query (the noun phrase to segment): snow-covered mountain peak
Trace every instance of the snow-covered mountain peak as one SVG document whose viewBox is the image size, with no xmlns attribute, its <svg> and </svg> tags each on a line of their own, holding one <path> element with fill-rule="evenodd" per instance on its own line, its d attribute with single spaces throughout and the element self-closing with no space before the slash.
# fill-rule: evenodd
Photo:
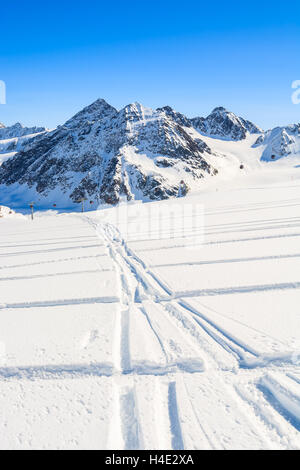
<svg viewBox="0 0 300 470">
<path fill-rule="evenodd" d="M 168 107 L 158 110 L 153 110 L 138 103 L 132 103 L 118 111 L 103 100 L 98 100 L 85 108 L 59 128 L 47 134 L 3 164 L 0 169 L 0 185 L 6 185 L 2 193 L 7 192 L 10 201 L 15 187 L 20 186 L 26 191 L 32 188 L 34 199 L 48 203 L 49 199 L 56 203 L 58 198 L 67 207 L 74 204 L 83 197 L 96 201 L 112 204 L 118 203 L 121 198 L 146 200 L 165 199 L 177 195 L 181 179 L 194 186 L 205 176 L 214 175 L 218 172 L 209 160 L 214 153 L 201 139 L 199 134 L 194 131 L 189 133 L 184 125 L 191 127 L 188 119 Z"/>
<path fill-rule="evenodd" d="M 144 120 L 153 116 L 154 111 L 150 108 L 144 106 L 140 103 L 139 102 L 136 102 L 129 104 L 122 109 L 119 114 L 120 114 L 121 118 L 123 118 L 128 121 L 144 121 Z"/>
<path fill-rule="evenodd" d="M 20 123 L 18 122 L 13 125 L 8 127 L 2 124 L 0 126 L 0 165 L 5 161 L 11 158 L 18 152 L 24 149 L 43 134 L 49 131 L 43 127 L 25 127 Z"/>
<path fill-rule="evenodd" d="M 44 132 L 48 130 L 43 127 L 26 127 L 21 124 L 21 123 L 18 122 L 13 125 L 8 127 L 4 126 L 5 125 L 0 126 L 0 140 L 10 139 L 13 138 L 17 138 L 33 134 Z"/>
<path fill-rule="evenodd" d="M 213 110 L 210 114 L 206 119 L 211 122 L 219 120 L 220 122 L 224 121 L 228 119 L 229 120 L 236 125 L 239 125 L 241 122 L 239 117 L 232 112 L 223 107 L 217 107 L 213 109 Z"/>
<path fill-rule="evenodd" d="M 216 107 L 206 118 L 200 117 L 192 118 L 191 121 L 192 125 L 201 133 L 208 136 L 219 138 L 225 140 L 234 140 L 236 141 L 246 139 L 247 133 L 254 134 L 263 132 L 260 128 L 251 122 L 240 117 L 229 111 L 223 107 Z"/>
<path fill-rule="evenodd" d="M 116 204 L 123 198 L 147 201 L 167 198 L 176 196 L 182 179 L 191 189 L 199 190 L 203 177 L 213 177 L 219 172 L 231 175 L 244 169 L 244 158 L 273 160 L 286 155 L 300 153 L 300 124 L 264 132 L 254 124 L 221 107 L 217 107 L 206 117 L 189 119 L 168 105 L 154 110 L 135 101 L 118 111 L 101 98 L 76 114 L 63 125 L 51 132 L 42 131 L 33 135 L 24 135 L 40 128 L 27 129 L 18 123 L 10 128 L 0 128 L 0 134 L 14 133 L 13 138 L 6 137 L 0 144 L 4 162 L 0 168 L 0 179 L 2 202 L 9 204 L 14 200 L 20 200 L 18 190 L 47 208 L 51 202 L 64 207 L 74 207 L 83 196 L 94 202 Z M 25 136 L 16 138 L 17 133 Z M 253 166 L 249 159 L 249 167 Z"/>
<path fill-rule="evenodd" d="M 180 113 L 174 110 L 171 106 L 165 106 L 161 108 L 157 108 L 157 112 L 162 113 L 163 113 L 168 117 L 179 124 L 179 125 L 187 127 L 191 127 L 192 126 L 191 121 L 187 117 Z"/>
<path fill-rule="evenodd" d="M 221 106 L 214 108 L 211 113 L 211 114 L 222 113 L 229 113 L 227 114 L 231 113 L 225 108 Z M 232 112 L 231 114 L 233 114 Z"/>
<path fill-rule="evenodd" d="M 9 127 L 12 129 L 23 129 L 24 127 L 20 122 L 16 122 L 16 123 Z"/>
<path fill-rule="evenodd" d="M 256 147 L 263 146 L 263 151 L 261 160 L 266 161 L 272 161 L 277 160 L 281 158 L 293 155 L 300 155 L 300 124 L 297 124 L 284 127 L 277 127 L 262 134 L 257 140 L 253 146 Z"/>
<path fill-rule="evenodd" d="M 11 126 L 7 127 L 3 124 L 0 125 L 0 165 L 5 161 L 13 157 L 17 153 L 29 146 L 32 142 L 48 131 L 45 127 L 27 127 L 23 126 L 20 122 L 17 122 Z"/>
<path fill-rule="evenodd" d="M 117 110 L 106 102 L 104 99 L 98 99 L 90 105 L 87 106 L 77 113 L 70 119 L 65 123 L 63 127 L 72 128 L 78 126 L 79 123 L 88 122 L 93 122 L 102 120 L 107 118 L 111 118 L 112 116 L 117 114 Z"/>
</svg>

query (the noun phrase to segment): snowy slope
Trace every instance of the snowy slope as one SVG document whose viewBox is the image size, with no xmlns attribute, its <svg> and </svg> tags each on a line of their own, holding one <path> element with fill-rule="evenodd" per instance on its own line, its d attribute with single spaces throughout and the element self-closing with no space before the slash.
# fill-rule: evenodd
<svg viewBox="0 0 300 470">
<path fill-rule="evenodd" d="M 281 171 L 264 167 L 219 186 L 218 191 L 207 189 L 181 199 L 140 204 L 122 204 L 118 207 L 81 214 L 40 213 L 35 219 L 0 219 L 0 394 L 0 448 L 12 449 L 300 449 L 300 331 L 299 314 L 300 290 L 299 275 L 300 265 L 299 238 L 300 170 L 286 165 Z M 192 207 L 200 211 L 200 220 L 191 211 Z"/>
<path fill-rule="evenodd" d="M 10 208 L 5 206 L 1 206 L 0 204 L 0 218 L 5 218 L 9 217 L 10 219 L 15 218 L 23 218 L 25 217 L 21 214 L 19 214 L 14 211 Z"/>
<path fill-rule="evenodd" d="M 263 160 L 269 162 L 273 160 L 275 161 L 281 158 L 291 156 L 300 156 L 300 124 L 283 127 L 278 127 L 265 133 L 265 134 L 259 137 L 254 146 L 259 148 L 263 148 L 263 152 L 261 158 Z"/>
</svg>

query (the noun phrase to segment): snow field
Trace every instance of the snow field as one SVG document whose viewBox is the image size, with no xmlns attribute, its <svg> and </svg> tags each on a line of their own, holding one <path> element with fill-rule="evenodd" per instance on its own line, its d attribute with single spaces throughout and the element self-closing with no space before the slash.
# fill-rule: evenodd
<svg viewBox="0 0 300 470">
<path fill-rule="evenodd" d="M 300 202 L 299 186 L 276 180 L 263 186 L 250 180 L 234 190 L 223 188 L 217 193 L 200 193 L 187 198 L 204 204 L 205 236 L 202 243 L 194 244 L 192 232 L 184 238 L 178 231 L 173 238 L 141 240 L 138 231 L 122 232 L 123 228 L 115 223 L 115 209 L 110 209 L 103 220 L 100 210 L 87 214 L 41 214 L 33 222 L 28 219 L 1 220 L 0 226 L 0 388 L 2 399 L 0 405 L 0 447 L 12 449 L 44 448 L 85 449 L 300 449 L 300 443 L 300 371 L 299 366 L 300 336 L 298 307 L 300 298 L 298 239 L 300 235 L 297 209 Z"/>
</svg>

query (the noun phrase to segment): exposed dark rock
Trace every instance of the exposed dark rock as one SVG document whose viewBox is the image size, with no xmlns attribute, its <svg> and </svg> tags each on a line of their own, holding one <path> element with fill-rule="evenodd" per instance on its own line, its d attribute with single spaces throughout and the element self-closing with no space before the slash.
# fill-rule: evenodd
<svg viewBox="0 0 300 470">
<path fill-rule="evenodd" d="M 46 200 L 52 190 L 59 191 L 73 203 L 86 196 L 97 201 L 115 205 L 124 197 L 129 199 L 141 197 L 145 200 L 164 199 L 177 195 L 179 182 L 185 175 L 193 179 L 201 179 L 206 175 L 213 175 L 217 173 L 206 159 L 214 153 L 199 136 L 194 137 L 190 120 L 168 107 L 161 108 L 155 111 L 144 107 L 138 103 L 129 104 L 119 112 L 103 100 L 99 100 L 82 110 L 64 124 L 53 131 L 38 135 L 13 157 L 4 162 L 0 169 L 0 185 L 5 185 L 7 194 L 10 185 L 17 183 L 35 189 L 39 196 Z M 178 183 L 174 184 L 174 169 L 178 174 Z M 174 167 L 171 181 L 168 171 Z"/>
<path fill-rule="evenodd" d="M 251 122 L 239 117 L 222 107 L 216 107 L 207 118 L 199 117 L 193 118 L 190 120 L 195 129 L 196 129 L 201 133 L 210 136 L 231 140 L 242 140 L 246 138 L 247 132 L 251 134 L 262 133 L 263 131 Z"/>
</svg>

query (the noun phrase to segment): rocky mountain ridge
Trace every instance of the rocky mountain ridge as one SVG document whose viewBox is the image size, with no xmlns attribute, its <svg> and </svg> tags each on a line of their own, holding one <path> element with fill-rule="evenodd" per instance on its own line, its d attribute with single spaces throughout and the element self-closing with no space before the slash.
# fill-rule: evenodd
<svg viewBox="0 0 300 470">
<path fill-rule="evenodd" d="M 31 198 L 46 206 L 57 201 L 65 207 L 73 206 L 83 198 L 99 204 L 117 204 L 121 199 L 131 200 L 136 199 L 145 201 L 158 200 L 177 196 L 182 179 L 191 189 L 200 188 L 204 178 L 213 178 L 222 171 L 228 154 L 226 145 L 231 142 L 238 148 L 241 143 L 251 141 L 254 148 L 258 149 L 263 162 L 300 152 L 299 124 L 265 132 L 253 123 L 234 114 L 221 107 L 215 108 L 207 118 L 189 118 L 167 106 L 153 110 L 138 103 L 127 105 L 119 111 L 101 98 L 76 114 L 64 124 L 51 131 L 41 128 L 24 128 L 18 124 L 10 128 L 0 127 L 0 131 L 10 136 L 14 133 L 19 135 L 0 143 L 0 151 L 17 151 L 0 166 L 0 197 L 7 202 Z M 252 138 L 257 134 L 254 145 Z M 228 165 L 232 164 L 228 157 Z"/>
</svg>

